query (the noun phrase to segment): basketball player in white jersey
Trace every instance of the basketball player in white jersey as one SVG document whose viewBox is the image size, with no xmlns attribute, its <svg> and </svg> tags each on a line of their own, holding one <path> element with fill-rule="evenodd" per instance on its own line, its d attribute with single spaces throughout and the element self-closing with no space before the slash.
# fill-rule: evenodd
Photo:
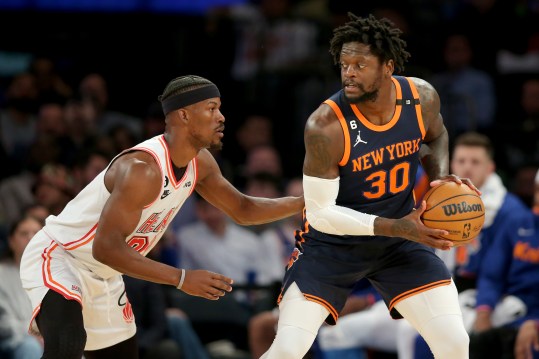
<svg viewBox="0 0 539 359">
<path fill-rule="evenodd" d="M 239 224 L 259 224 L 284 218 L 301 211 L 304 205 L 303 197 L 288 197 L 273 199 L 252 197 L 242 194 L 223 177 L 217 163 L 207 148 L 221 146 L 225 120 L 220 110 L 221 101 L 218 88 L 209 80 L 196 76 L 183 76 L 170 81 L 160 98 L 166 118 L 165 133 L 150 139 L 116 156 L 105 170 L 101 173 L 70 202 L 59 215 L 47 218 L 46 225 L 30 242 L 23 255 L 21 266 L 21 279 L 33 305 L 34 311 L 30 330 L 40 331 L 44 339 L 44 358 L 80 359 L 83 353 L 86 359 L 101 358 L 137 358 L 136 329 L 132 310 L 124 288 L 122 274 L 158 283 L 172 285 L 188 294 L 216 300 L 231 290 L 232 280 L 223 275 L 203 270 L 186 270 L 168 266 L 145 257 L 160 238 L 188 196 L 195 190 L 208 201 L 225 212 Z"/>
</svg>

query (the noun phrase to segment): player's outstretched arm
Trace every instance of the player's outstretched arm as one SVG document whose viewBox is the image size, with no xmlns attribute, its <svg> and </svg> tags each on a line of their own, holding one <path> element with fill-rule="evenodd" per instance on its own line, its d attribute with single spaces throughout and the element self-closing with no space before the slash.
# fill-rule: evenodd
<svg viewBox="0 0 539 359">
<path fill-rule="evenodd" d="M 161 185 L 161 175 L 156 163 L 150 155 L 140 152 L 136 152 L 124 155 L 115 161 L 105 176 L 105 183 L 111 194 L 102 211 L 93 245 L 93 255 L 95 259 L 122 273 L 137 278 L 157 283 L 172 285 L 177 287 L 181 280 L 183 270 L 143 257 L 126 243 L 126 239 L 134 230 L 139 221 L 144 207 L 154 201 L 160 193 Z M 215 300 L 231 290 L 232 280 L 222 275 L 202 270 L 200 271 L 188 271 L 183 274 L 182 290 L 189 294 Z"/>
<path fill-rule="evenodd" d="M 292 215 L 301 212 L 304 206 L 303 196 L 297 197 L 265 198 L 248 196 L 242 193 L 233 186 L 222 174 L 213 156 L 206 150 L 202 150 L 197 157 L 199 176 L 197 183 L 196 189 L 199 194 L 210 203 L 224 212 L 237 223 L 243 225 L 247 225 L 260 224 L 275 221 Z"/>
</svg>

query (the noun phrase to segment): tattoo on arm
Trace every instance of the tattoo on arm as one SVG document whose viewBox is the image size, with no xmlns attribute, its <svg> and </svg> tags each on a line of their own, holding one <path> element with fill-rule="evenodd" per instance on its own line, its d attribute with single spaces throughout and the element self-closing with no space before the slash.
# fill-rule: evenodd
<svg viewBox="0 0 539 359">
<path fill-rule="evenodd" d="M 306 144 L 307 157 L 308 161 L 305 161 L 305 172 L 315 174 L 321 174 L 325 173 L 330 169 L 332 164 L 330 150 L 330 140 L 328 136 L 317 134 L 307 136 L 305 140 Z"/>
<path fill-rule="evenodd" d="M 398 220 L 396 221 L 395 221 L 392 227 L 392 231 L 396 236 L 409 239 L 418 237 L 418 232 L 416 226 L 408 221 L 404 220 Z"/>
</svg>

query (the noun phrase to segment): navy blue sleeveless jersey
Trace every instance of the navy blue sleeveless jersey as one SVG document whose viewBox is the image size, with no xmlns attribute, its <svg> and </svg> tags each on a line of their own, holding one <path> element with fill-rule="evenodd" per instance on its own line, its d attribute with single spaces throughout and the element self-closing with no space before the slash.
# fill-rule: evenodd
<svg viewBox="0 0 539 359">
<path fill-rule="evenodd" d="M 452 281 L 446 266 L 430 247 L 398 237 L 372 236 L 338 236 L 320 232 L 309 225 L 304 212 L 302 229 L 296 232 L 296 246 L 290 258 L 285 275 L 280 300 L 290 285 L 296 283 L 306 298 L 325 306 L 330 314 L 325 322 L 334 325 L 350 292 L 357 281 L 366 277 L 382 297 L 393 318 L 402 318 L 395 307 L 400 301 L 428 289 L 448 284 Z M 413 190 L 419 163 L 419 149 L 425 134 L 418 93 L 411 81 L 404 77 L 394 76 L 393 80 L 397 95 L 394 117 L 384 126 L 375 126 L 364 117 L 356 106 L 347 101 L 342 90 L 324 102 L 332 107 L 342 126 L 345 139 L 344 154 L 340 162 L 340 186 L 336 204 L 363 212 L 389 218 L 400 218 L 411 212 L 415 204 Z"/>
<path fill-rule="evenodd" d="M 388 218 L 402 218 L 414 208 L 415 202 L 413 192 L 417 170 L 419 165 L 419 149 L 425 134 L 417 91 L 406 77 L 394 76 L 393 81 L 396 87 L 397 97 L 394 116 L 387 124 L 380 126 L 373 125 L 362 115 L 357 106 L 346 101 L 343 89 L 324 102 L 331 107 L 339 119 L 344 132 L 345 142 L 344 155 L 340 162 L 340 186 L 336 204 L 362 212 Z M 383 237 L 359 236 L 338 236 L 321 233 L 310 227 L 308 233 L 320 241 L 349 244 L 366 240 L 387 241 L 393 243 L 399 239 Z"/>
</svg>

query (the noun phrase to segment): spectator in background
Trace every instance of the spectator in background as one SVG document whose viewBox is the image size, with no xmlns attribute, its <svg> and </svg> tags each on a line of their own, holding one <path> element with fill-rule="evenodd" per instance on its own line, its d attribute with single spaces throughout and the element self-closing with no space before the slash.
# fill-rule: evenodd
<svg viewBox="0 0 539 359">
<path fill-rule="evenodd" d="M 37 119 L 37 134 L 42 135 L 49 136 L 55 139 L 59 139 L 66 135 L 66 126 L 64 116 L 64 111 L 63 106 L 57 103 L 44 103 L 39 107 Z"/>
<path fill-rule="evenodd" d="M 66 166 L 55 164 L 48 164 L 43 167 L 40 173 L 34 188 L 35 202 L 46 207 L 52 215 L 58 215 L 72 198 L 76 195 L 75 182 L 70 170 Z"/>
<path fill-rule="evenodd" d="M 78 97 L 74 97 L 68 101 L 64 107 L 64 117 L 66 122 L 67 136 L 63 145 L 63 153 L 65 156 L 62 161 L 64 163 L 73 164 L 78 153 L 82 152 L 89 148 L 95 148 L 114 157 L 117 153 L 113 143 L 107 136 L 98 133 L 98 127 L 96 109 L 93 102 Z"/>
<path fill-rule="evenodd" d="M 514 172 L 512 177 L 512 184 L 511 186 L 512 190 L 527 206 L 532 207 L 534 202 L 535 191 L 534 184 L 534 179 L 539 168 L 539 163 L 531 162 L 527 162 L 521 166 L 517 167 Z"/>
<path fill-rule="evenodd" d="M 24 216 L 27 217 L 31 217 L 36 219 L 39 220 L 42 225 L 46 224 L 45 223 L 46 218 L 50 215 L 50 213 L 46 207 L 42 205 L 38 204 L 33 204 L 28 206 L 28 207 L 24 209 Z"/>
<path fill-rule="evenodd" d="M 494 237 L 510 216 L 526 216 L 529 210 L 523 202 L 514 194 L 508 191 L 496 171 L 496 164 L 494 160 L 494 147 L 488 136 L 474 132 L 467 132 L 457 137 L 453 147 L 450 165 L 452 173 L 462 178 L 470 178 L 482 193 L 481 197 L 485 207 L 485 220 L 482 230 L 478 236 L 465 245 L 457 247 L 445 252 L 438 251 L 437 255 L 442 258 L 452 273 L 454 281 L 460 294 L 459 297 L 467 329 L 470 331 L 473 319 L 468 308 L 469 298 L 474 298 L 476 293 L 476 281 L 481 272 L 483 258 L 490 248 Z M 408 324 L 404 322 L 399 324 L 399 355 L 402 359 L 413 358 L 432 358 L 432 354 L 426 343 Z"/>
<path fill-rule="evenodd" d="M 148 107 L 145 117 L 143 119 L 143 126 L 142 124 L 143 134 L 142 132 L 143 139 L 148 139 L 156 136 L 164 132 L 165 128 L 165 121 L 164 123 L 165 116 L 162 109 L 160 102 L 156 101 L 151 103 Z"/>
<path fill-rule="evenodd" d="M 285 268 L 291 255 L 295 245 L 295 239 L 294 235 L 296 230 L 300 227 L 302 220 L 302 212 L 277 222 L 269 228 L 261 232 L 260 235 L 268 263 L 267 268 L 268 272 L 266 273 L 272 281 L 280 283 L 284 275 Z M 296 177 L 287 182 L 284 194 L 286 196 L 299 196 L 303 195 L 302 178 Z"/>
<path fill-rule="evenodd" d="M 532 319 L 526 320 L 520 327 L 517 334 L 514 350 L 515 359 L 522 359 L 539 358 L 539 316 Z M 536 216 L 539 216 L 539 170 L 538 170 L 534 181 L 535 191 L 533 211 Z"/>
<path fill-rule="evenodd" d="M 36 114 L 38 107 L 38 91 L 35 77 L 28 73 L 21 73 L 12 79 L 5 93 L 6 102 L 4 108 L 0 110 L 0 145 L 5 153 L 7 162 L 3 164 L 2 178 L 17 173 L 23 169 L 23 165 L 27 152 L 34 140 L 36 135 Z"/>
<path fill-rule="evenodd" d="M 258 4 L 248 3 L 232 9 L 232 18 L 237 28 L 236 51 L 231 70 L 232 78 L 243 85 L 241 94 L 247 104 L 260 107 L 274 120 L 274 132 L 279 135 L 278 148 L 283 154 L 292 143 L 293 148 L 301 146 L 304 121 L 312 107 L 323 101 L 327 75 L 331 74 L 331 65 L 324 53 L 325 45 L 325 28 L 321 23 L 295 13 L 294 8 L 295 2 L 291 0 L 262 0 Z M 302 153 L 291 152 L 283 161 L 286 172 L 292 173 L 302 161 Z"/>
<path fill-rule="evenodd" d="M 81 81 L 79 85 L 79 92 L 81 97 L 84 101 L 88 101 L 92 103 L 96 110 L 95 114 L 97 123 L 97 128 L 100 134 L 106 135 L 117 126 L 123 126 L 128 129 L 132 136 L 138 141 L 142 138 L 142 121 L 138 118 L 133 117 L 123 113 L 112 111 L 109 107 L 109 94 L 106 80 L 101 74 L 95 73 L 89 73 Z"/>
<path fill-rule="evenodd" d="M 277 198 L 283 193 L 283 181 L 281 177 L 265 171 L 258 169 L 257 172 L 254 172 L 246 178 L 246 182 L 244 185 L 244 189 L 245 193 L 251 196 L 264 196 L 268 198 Z M 279 226 L 279 222 L 271 222 L 273 223 L 268 223 L 249 226 L 249 229 L 257 234 L 260 234 L 265 231 L 270 230 Z M 279 281 L 283 278 L 274 278 Z"/>
<path fill-rule="evenodd" d="M 242 169 L 241 170 L 241 175 L 245 181 L 252 176 L 259 173 L 266 173 L 277 178 L 282 178 L 283 174 L 283 171 L 281 155 L 275 147 L 271 145 L 261 145 L 253 148 L 246 154 L 246 159 Z"/>
<path fill-rule="evenodd" d="M 529 163 L 535 162 L 539 164 L 539 77 L 526 79 L 521 86 L 519 107 L 515 115 L 505 121 L 500 127 L 500 135 L 502 140 L 499 146 L 505 153 L 505 158 L 507 162 L 507 168 L 512 171 Z M 507 136 L 508 132 L 518 133 L 518 136 Z"/>
<path fill-rule="evenodd" d="M 482 258 L 490 247 L 493 237 L 500 230 L 509 215 L 524 215 L 528 210 L 527 206 L 514 194 L 508 191 L 496 171 L 496 164 L 494 160 L 494 150 L 493 145 L 489 138 L 485 135 L 473 132 L 468 132 L 456 138 L 452 153 L 451 166 L 452 173 L 464 178 L 470 178 L 482 193 L 481 197 L 485 206 L 485 222 L 479 235 L 471 242 L 464 246 L 460 246 L 451 250 L 455 256 L 454 280 L 460 293 L 469 288 L 476 288 L 476 278 L 480 273 Z"/>
<path fill-rule="evenodd" d="M 43 352 L 43 346 L 37 337 L 28 334 L 28 323 L 31 319 L 32 311 L 31 303 L 22 286 L 19 274 L 20 262 L 24 249 L 35 233 L 39 231 L 43 225 L 39 220 L 31 217 L 24 217 L 16 222 L 11 229 L 8 237 L 9 255 L 0 262 L 0 357 L 14 359 L 39 359 Z"/>
<path fill-rule="evenodd" d="M 273 124 L 271 119 L 267 115 L 251 114 L 253 115 L 248 115 L 236 132 L 236 137 L 239 145 L 244 153 L 248 153 L 256 147 L 263 146 L 269 146 L 273 145 Z"/>
<path fill-rule="evenodd" d="M 271 118 L 263 114 L 248 114 L 235 132 L 237 141 L 231 144 L 233 147 L 226 146 L 223 150 L 223 154 L 231 160 L 236 173 L 233 180 L 238 183 L 244 180 L 242 176 L 242 167 L 245 163 L 247 154 L 251 152 L 254 148 L 262 146 L 273 146 L 274 141 L 273 132 L 273 123 Z"/>
<path fill-rule="evenodd" d="M 495 112 L 495 90 L 492 77 L 488 73 L 473 67 L 472 62 L 473 51 L 467 36 L 463 34 L 458 33 L 449 35 L 446 39 L 443 52 L 446 69 L 434 75 L 430 81 L 439 94 L 442 105 L 441 110 L 449 135 L 450 139 L 463 132 L 470 131 L 488 132 L 492 129 Z"/>
<path fill-rule="evenodd" d="M 107 154 L 95 149 L 89 148 L 78 153 L 72 168 L 72 172 L 74 180 L 74 192 L 77 193 L 87 185 L 102 171 L 107 167 L 111 159 Z"/>
<path fill-rule="evenodd" d="M 213 272 L 224 273 L 234 280 L 235 291 L 229 296 L 223 297 L 216 303 L 208 303 L 197 298 L 181 296 L 179 304 L 174 305 L 186 312 L 196 327 L 203 326 L 204 333 L 200 333 L 201 339 L 205 342 L 224 339 L 230 340 L 238 348 L 245 349 L 247 345 L 247 321 L 252 313 L 268 302 L 264 296 L 256 297 L 250 286 L 265 286 L 270 285 L 272 281 L 267 277 L 269 270 L 266 258 L 269 254 L 265 252 L 260 238 L 250 230 L 240 227 L 229 219 L 225 213 L 210 204 L 199 196 L 195 194 L 195 205 L 198 221 L 182 227 L 177 235 L 178 245 L 180 256 L 179 263 L 182 268 L 191 269 L 205 268 Z M 207 313 L 213 313 L 210 319 Z"/>
<path fill-rule="evenodd" d="M 55 64 L 51 58 L 40 56 L 36 56 L 30 64 L 29 72 L 35 76 L 38 90 L 39 92 L 39 99 L 41 103 L 52 102 L 59 103 L 63 103 L 72 96 L 73 90 L 56 71 Z"/>
<path fill-rule="evenodd" d="M 514 353 L 514 342 L 520 326 L 527 320 L 539 318 L 539 216 L 530 211 L 525 216 L 519 215 L 508 216 L 501 227 L 495 234 L 491 246 L 485 256 L 483 261 L 480 275 L 478 279 L 477 294 L 475 306 L 476 316 L 470 341 L 470 359 L 505 357 Z"/>
<path fill-rule="evenodd" d="M 196 206 L 197 222 L 183 227 L 177 235 L 177 239 L 179 244 L 180 258 L 179 262 L 183 268 L 190 269 L 205 268 L 216 273 L 224 273 L 234 280 L 235 286 L 247 284 L 253 271 L 255 279 L 265 270 L 262 266 L 266 255 L 262 250 L 260 239 L 252 232 L 233 223 L 226 214 L 209 203 L 196 194 Z"/>
</svg>

